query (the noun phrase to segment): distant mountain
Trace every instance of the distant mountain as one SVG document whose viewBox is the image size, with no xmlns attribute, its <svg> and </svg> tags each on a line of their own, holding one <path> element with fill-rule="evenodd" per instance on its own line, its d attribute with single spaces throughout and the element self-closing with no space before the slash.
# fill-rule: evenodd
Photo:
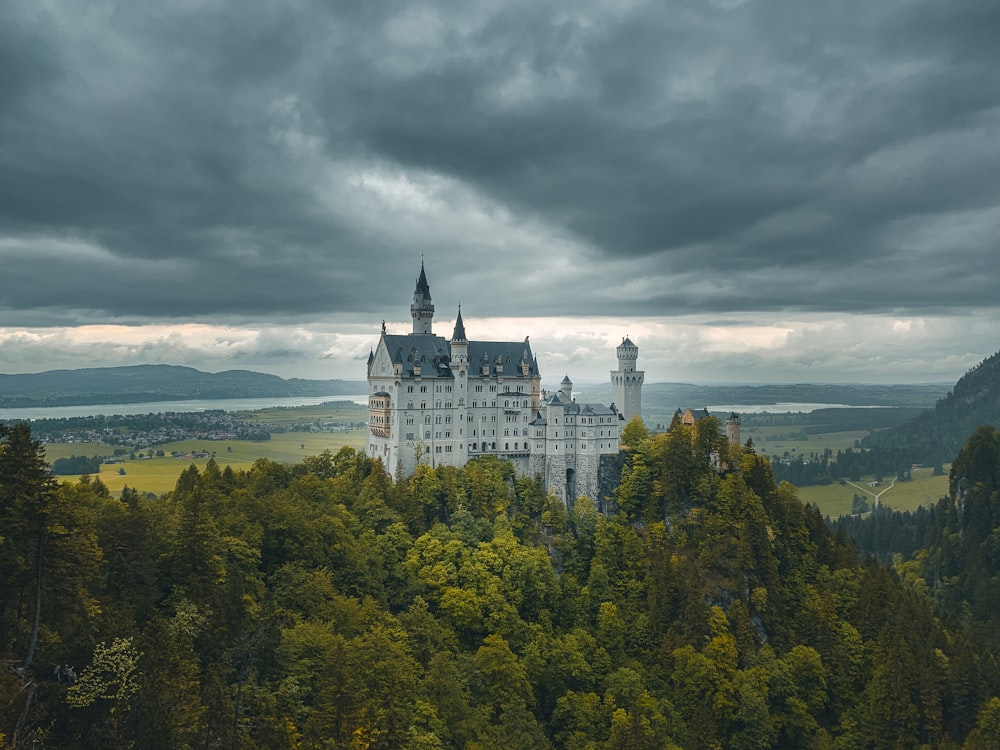
<svg viewBox="0 0 1000 750">
<path fill-rule="evenodd" d="M 979 425 L 1000 426 L 1000 351 L 967 372 L 946 396 L 938 401 L 933 410 L 925 412 L 899 426 L 869 435 L 862 442 L 862 448 L 886 447 L 907 449 L 913 456 L 914 461 L 928 464 L 950 462 Z"/>
<path fill-rule="evenodd" d="M 56 370 L 30 374 L 0 375 L 0 406 L 7 407 L 88 405 L 98 403 L 136 403 L 177 400 L 342 395 L 363 393 L 368 389 L 365 381 L 286 379 L 273 375 L 244 370 L 232 370 L 216 373 L 209 373 L 188 367 L 168 365 L 140 365 L 134 366 Z"/>
</svg>

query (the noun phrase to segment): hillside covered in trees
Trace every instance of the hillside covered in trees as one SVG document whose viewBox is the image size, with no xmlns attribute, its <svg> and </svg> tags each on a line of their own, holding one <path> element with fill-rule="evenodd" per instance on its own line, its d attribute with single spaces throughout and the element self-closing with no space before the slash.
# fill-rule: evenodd
<svg viewBox="0 0 1000 750">
<path fill-rule="evenodd" d="M 938 401 L 934 409 L 919 415 L 902 425 L 871 434 L 862 441 L 862 448 L 877 448 L 885 451 L 906 453 L 915 462 L 931 465 L 950 462 L 975 429 L 983 424 L 1000 425 L 1000 351 L 984 360 L 961 378 L 944 398 Z"/>
<path fill-rule="evenodd" d="M 962 616 L 975 623 L 991 639 L 990 651 L 1000 655 L 1000 557 L 997 553 L 1000 536 L 1000 432 L 989 426 L 980 426 L 960 450 L 952 466 L 949 481 L 949 494 L 934 506 L 911 512 L 883 511 L 866 518 L 841 518 L 836 525 L 855 540 L 861 552 L 891 564 L 908 580 L 922 589 L 936 602 L 941 613 L 954 618 Z"/>
<path fill-rule="evenodd" d="M 926 593 L 873 561 L 861 564 L 843 532 L 831 534 L 816 508 L 801 505 L 791 484 L 776 485 L 768 461 L 752 452 L 730 455 L 711 418 L 652 437 L 633 425 L 625 435 L 630 449 L 610 517 L 582 497 L 570 509 L 493 457 L 460 468 L 420 466 L 412 478 L 393 480 L 378 463 L 348 448 L 288 466 L 260 460 L 248 471 L 189 468 L 168 496 L 152 499 L 129 489 L 117 500 L 96 480 L 57 486 L 46 471 L 41 448 L 24 425 L 0 428 L 0 686 L 0 745 L 11 747 L 495 749 L 503 747 L 589 750 L 651 748 L 988 748 L 1000 740 L 1000 671 L 974 619 L 938 617 Z M 713 459 L 730 466 L 724 477 L 712 469 Z"/>
</svg>

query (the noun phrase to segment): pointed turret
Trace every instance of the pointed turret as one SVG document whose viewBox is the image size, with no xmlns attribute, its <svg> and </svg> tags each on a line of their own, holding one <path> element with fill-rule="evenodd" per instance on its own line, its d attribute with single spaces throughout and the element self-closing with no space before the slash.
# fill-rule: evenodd
<svg viewBox="0 0 1000 750">
<path fill-rule="evenodd" d="M 566 374 L 560 385 L 560 394 L 568 401 L 572 401 L 572 382 Z"/>
<path fill-rule="evenodd" d="M 455 325 L 452 337 L 452 342 L 466 342 L 468 341 L 461 312 L 461 307 L 459 304 L 459 307 Z"/>
<path fill-rule="evenodd" d="M 434 305 L 432 304 L 430 290 L 422 260 L 420 272 L 416 283 L 411 310 L 411 316 L 413 320 L 413 334 L 431 334 L 434 311 Z"/>
</svg>

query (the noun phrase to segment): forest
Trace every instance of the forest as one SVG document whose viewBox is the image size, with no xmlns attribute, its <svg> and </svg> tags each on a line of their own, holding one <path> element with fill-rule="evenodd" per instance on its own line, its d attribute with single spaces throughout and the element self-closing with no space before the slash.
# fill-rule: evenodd
<svg viewBox="0 0 1000 750">
<path fill-rule="evenodd" d="M 844 528 L 831 531 L 817 508 L 799 502 L 792 484 L 776 483 L 768 460 L 751 450 L 730 451 L 712 417 L 651 436 L 635 421 L 624 432 L 628 448 L 620 485 L 604 516 L 592 498 L 578 498 L 570 507 L 492 456 L 461 468 L 420 466 L 412 477 L 391 477 L 378 462 L 347 448 L 288 466 L 261 459 L 246 471 L 188 468 L 171 492 L 157 499 L 128 488 L 116 499 L 96 479 L 58 485 L 48 472 L 42 446 L 25 424 L 0 427 L 0 744 L 12 748 L 400 748 L 407 750 L 722 748 L 996 748 L 1000 742 L 1000 675 L 992 601 L 976 601 L 995 580 L 980 578 L 996 568 L 1000 439 L 978 433 L 955 462 L 964 511 L 945 520 L 951 567 L 860 560 Z M 982 560 L 963 574 L 961 553 Z"/>
</svg>

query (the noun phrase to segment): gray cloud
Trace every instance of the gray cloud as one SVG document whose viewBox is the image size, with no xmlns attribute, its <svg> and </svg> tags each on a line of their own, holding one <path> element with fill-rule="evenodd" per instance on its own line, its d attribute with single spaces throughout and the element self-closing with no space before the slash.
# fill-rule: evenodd
<svg viewBox="0 0 1000 750">
<path fill-rule="evenodd" d="M 477 316 L 666 316 L 693 313 L 751 321 L 764 312 L 963 314 L 996 308 L 995 240 L 1000 229 L 1000 91 L 994 83 L 1000 64 L 1000 8 L 992 0 L 848 2 L 827 6 L 783 0 L 650 3 L 469 2 L 348 4 L 296 2 L 36 3 L 16 0 L 0 9 L 0 323 L 47 326 L 92 322 L 328 320 L 348 313 L 367 319 L 403 315 L 421 254 L 426 256 L 438 311 L 449 317 L 462 296 Z"/>
</svg>

